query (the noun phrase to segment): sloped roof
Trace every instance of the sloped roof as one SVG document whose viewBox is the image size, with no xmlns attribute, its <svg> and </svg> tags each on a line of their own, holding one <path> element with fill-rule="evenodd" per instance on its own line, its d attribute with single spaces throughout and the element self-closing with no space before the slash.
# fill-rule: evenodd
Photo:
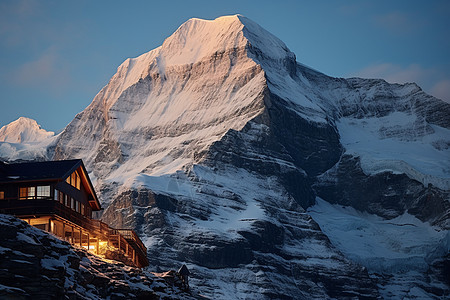
<svg viewBox="0 0 450 300">
<path fill-rule="evenodd" d="M 83 163 L 81 159 L 76 159 L 72 160 L 49 161 L 39 162 L 34 162 L 14 163 L 10 164 L 4 163 L 0 163 L 0 183 L 16 183 L 34 181 L 44 181 L 48 180 L 63 181 L 68 177 L 76 170 L 80 167 L 84 174 L 83 178 L 87 179 L 83 181 L 86 185 L 87 190 L 91 193 L 96 206 L 99 210 L 101 207 L 92 184 Z"/>
<path fill-rule="evenodd" d="M 179 274 L 181 275 L 185 275 L 189 276 L 190 274 L 190 272 L 186 266 L 186 265 L 183 264 L 181 268 L 178 271 Z"/>
<path fill-rule="evenodd" d="M 82 164 L 82 160 L 78 159 L 74 160 L 51 161 L 39 162 L 28 162 L 22 163 L 4 164 L 0 171 L 0 183 L 19 182 L 25 181 L 46 180 L 64 180 Z"/>
</svg>

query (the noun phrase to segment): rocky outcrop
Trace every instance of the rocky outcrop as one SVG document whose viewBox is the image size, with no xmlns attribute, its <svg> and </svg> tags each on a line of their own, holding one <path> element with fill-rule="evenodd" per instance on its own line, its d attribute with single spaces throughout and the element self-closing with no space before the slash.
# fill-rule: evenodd
<svg viewBox="0 0 450 300">
<path fill-rule="evenodd" d="M 353 207 L 360 211 L 378 215 L 390 219 L 400 216 L 406 212 L 425 222 L 429 222 L 442 228 L 448 230 L 450 225 L 450 192 L 433 187 L 431 184 L 427 187 L 403 174 L 396 174 L 390 171 L 369 175 L 365 174 L 361 168 L 359 158 L 348 155 L 343 155 L 340 161 L 331 169 L 319 177 L 317 183 L 313 186 L 318 195 L 329 202 Z"/>
</svg>

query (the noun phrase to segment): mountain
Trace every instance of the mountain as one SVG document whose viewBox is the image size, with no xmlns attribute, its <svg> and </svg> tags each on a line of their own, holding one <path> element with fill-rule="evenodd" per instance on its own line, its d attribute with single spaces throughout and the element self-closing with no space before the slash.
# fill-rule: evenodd
<svg viewBox="0 0 450 300">
<path fill-rule="evenodd" d="M 55 140 L 55 136 L 54 132 L 48 131 L 42 128 L 35 120 L 21 116 L 20 118 L 0 128 L 0 157 L 4 159 L 13 161 L 18 160 L 43 160 L 48 159 L 48 155 L 46 149 L 50 143 L 51 143 Z"/>
<path fill-rule="evenodd" d="M 43 129 L 41 127 L 35 120 L 24 117 L 20 117 L 20 118 L 13 122 L 0 128 L 0 142 L 17 143 L 22 143 L 39 142 L 48 138 L 54 136 L 54 132 L 50 132 Z"/>
<path fill-rule="evenodd" d="M 188 20 L 158 48 L 121 64 L 116 73 L 85 110 L 80 113 L 45 150 L 51 159 L 82 158 L 91 174 L 105 209 L 101 218 L 117 227 L 131 227 L 138 232 L 149 250 L 150 265 L 154 268 L 168 269 L 185 262 L 192 271 L 192 287 L 211 299 L 221 299 L 402 298 L 438 298 L 450 294 L 449 279 L 450 153 L 450 105 L 425 93 L 415 84 L 389 84 L 383 80 L 354 78 L 346 79 L 329 77 L 296 61 L 296 57 L 283 42 L 249 19 L 235 14 L 210 21 L 197 19 Z"/>
</svg>

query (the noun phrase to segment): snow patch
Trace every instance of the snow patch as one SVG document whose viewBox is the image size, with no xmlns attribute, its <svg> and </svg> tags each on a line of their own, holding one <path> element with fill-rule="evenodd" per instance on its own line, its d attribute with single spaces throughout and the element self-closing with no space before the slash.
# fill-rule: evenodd
<svg viewBox="0 0 450 300">
<path fill-rule="evenodd" d="M 425 125 L 415 129 L 418 124 L 417 116 L 402 112 L 396 112 L 384 117 L 356 119 L 357 118 L 342 118 L 336 123 L 341 137 L 341 142 L 345 148 L 346 153 L 361 157 L 361 167 L 366 174 L 375 174 L 380 172 L 389 171 L 405 174 L 409 177 L 422 183 L 426 186 L 430 183 L 439 188 L 445 190 L 450 189 L 450 147 L 439 149 L 432 145 L 445 143 L 450 145 L 450 130 L 434 125 Z M 403 132 L 397 136 L 396 132 Z"/>
<path fill-rule="evenodd" d="M 308 209 L 308 212 L 318 224 L 334 245 L 349 258 L 365 266 L 372 272 L 393 273 L 402 273 L 413 270 L 423 272 L 428 269 L 428 263 L 434 259 L 445 255 L 449 250 L 450 233 L 422 222 L 413 216 L 406 213 L 389 221 L 378 216 L 360 212 L 352 208 L 339 205 L 333 205 L 317 197 L 316 204 Z"/>
</svg>

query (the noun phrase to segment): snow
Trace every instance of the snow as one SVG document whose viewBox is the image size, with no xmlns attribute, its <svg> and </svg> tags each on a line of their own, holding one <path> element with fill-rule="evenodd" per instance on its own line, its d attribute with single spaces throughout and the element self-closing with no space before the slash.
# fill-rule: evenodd
<svg viewBox="0 0 450 300">
<path fill-rule="evenodd" d="M 115 103 L 121 93 L 141 79 L 145 78 L 153 73 L 157 73 L 164 79 L 169 70 L 177 70 L 180 66 L 191 65 L 198 63 L 213 56 L 244 48 L 250 45 L 259 49 L 267 56 L 277 60 L 283 59 L 288 55 L 293 55 L 283 42 L 252 21 L 240 15 L 232 15 L 220 17 L 214 20 L 207 20 L 192 18 L 181 25 L 171 36 L 167 38 L 161 46 L 136 58 L 131 58 L 122 63 L 108 85 L 99 95 L 103 99 L 107 98 L 107 110 Z"/>
<path fill-rule="evenodd" d="M 41 127 L 35 120 L 24 117 L 20 117 L 20 118 L 0 128 L 0 142 L 16 143 L 20 143 L 39 142 L 54 136 L 54 132 L 50 132 L 43 129 Z"/>
<path fill-rule="evenodd" d="M 271 191 L 269 186 L 267 190 L 263 189 L 257 192 L 251 187 L 261 187 L 266 186 L 267 182 L 242 169 L 230 169 L 225 173 L 216 172 L 206 167 L 194 165 L 192 171 L 198 181 L 191 180 L 181 171 L 173 175 L 155 176 L 140 174 L 128 182 L 129 188 L 139 189 L 143 187 L 148 188 L 157 193 L 168 195 L 209 209 L 211 213 L 207 220 L 198 219 L 188 222 L 175 215 L 171 217 L 173 223 L 182 223 L 187 225 L 179 227 L 203 234 L 207 232 L 235 238 L 241 238 L 237 231 L 250 228 L 253 221 L 265 219 L 264 209 L 260 206 L 259 201 L 265 197 L 275 196 L 275 191 Z M 238 195 L 243 198 L 239 202 L 233 199 L 233 195 Z M 154 240 L 149 240 L 149 243 L 154 243 Z"/>
<path fill-rule="evenodd" d="M 25 117 L 20 117 L 19 119 L 4 126 L 0 129 L 0 157 L 10 161 L 13 161 L 18 159 L 29 160 L 42 159 L 47 157 L 47 147 L 56 140 L 54 133 L 42 129 L 40 125 L 38 125 L 36 121 Z"/>
<path fill-rule="evenodd" d="M 56 270 L 59 268 L 65 268 L 65 264 L 63 261 L 52 258 L 42 258 L 41 260 L 41 264 L 42 268 L 50 270 Z"/>
<path fill-rule="evenodd" d="M 27 293 L 23 290 L 18 288 L 6 286 L 2 284 L 0 284 L 0 292 L 9 293 L 21 294 L 27 295 Z"/>
<path fill-rule="evenodd" d="M 338 205 L 333 205 L 317 197 L 316 204 L 308 209 L 309 213 L 336 247 L 349 258 L 365 266 L 372 272 L 377 272 L 393 274 L 398 273 L 405 273 L 413 270 L 423 272 L 427 270 L 430 261 L 443 255 L 450 250 L 450 232 L 422 222 L 413 216 L 406 213 L 394 219 L 387 220 L 375 215 L 360 212 L 350 207 L 345 207 Z"/>
<path fill-rule="evenodd" d="M 450 148 L 441 148 L 434 145 L 450 143 L 450 130 L 434 125 L 428 125 L 432 129 L 425 132 L 423 128 L 418 126 L 419 121 L 415 115 L 408 114 L 404 112 L 395 112 L 383 117 L 364 118 L 360 119 L 352 118 L 341 118 L 336 124 L 341 136 L 341 142 L 346 149 L 346 153 L 361 157 L 361 167 L 366 174 L 374 174 L 379 172 L 388 171 L 399 173 L 404 173 L 411 178 L 421 182 L 426 186 L 430 183 L 444 190 L 450 190 Z"/>
<path fill-rule="evenodd" d="M 39 243 L 37 242 L 32 238 L 31 237 L 20 232 L 17 232 L 17 239 L 20 240 L 21 240 L 29 244 L 35 245 L 39 245 Z"/>
</svg>

